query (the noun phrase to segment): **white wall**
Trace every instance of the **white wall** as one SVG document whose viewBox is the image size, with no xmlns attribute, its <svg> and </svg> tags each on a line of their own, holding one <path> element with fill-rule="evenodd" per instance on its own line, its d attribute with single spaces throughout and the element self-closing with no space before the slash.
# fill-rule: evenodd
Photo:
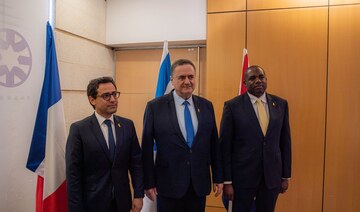
<svg viewBox="0 0 360 212">
<path fill-rule="evenodd" d="M 115 65 L 113 52 L 109 47 L 105 46 L 105 25 L 106 3 L 104 0 L 56 0 L 56 26 L 55 31 L 56 35 L 55 40 L 56 45 L 59 69 L 63 97 L 66 127 L 67 131 L 72 123 L 85 117 L 93 113 L 93 110 L 88 101 L 86 94 L 86 88 L 90 80 L 102 76 L 115 76 Z"/>
<path fill-rule="evenodd" d="M 206 40 L 206 0 L 107 0 L 106 25 L 106 44 L 113 46 L 124 44 L 151 42 L 161 42 L 164 40 L 175 41 Z"/>
<path fill-rule="evenodd" d="M 56 28 L 63 30 L 82 37 L 104 44 L 105 42 L 105 32 L 106 6 L 106 2 L 103 0 L 77 0 L 73 1 L 69 0 L 56 0 Z"/>
</svg>

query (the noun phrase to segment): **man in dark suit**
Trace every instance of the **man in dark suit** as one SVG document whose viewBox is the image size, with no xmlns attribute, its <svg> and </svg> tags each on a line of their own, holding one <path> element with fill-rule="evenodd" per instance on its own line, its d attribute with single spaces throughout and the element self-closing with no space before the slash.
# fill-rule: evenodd
<svg viewBox="0 0 360 212">
<path fill-rule="evenodd" d="M 256 196 L 256 212 L 270 212 L 274 211 L 276 202 L 279 192 L 284 193 L 288 188 L 288 181 L 291 176 L 291 143 L 288 110 L 288 105 L 287 101 L 277 96 L 266 93 L 267 83 L 267 79 L 264 70 L 258 66 L 250 66 L 245 73 L 244 82 L 248 92 L 225 102 L 221 123 L 220 132 L 220 139 L 222 150 L 224 174 L 224 194 L 229 200 L 233 200 L 233 212 L 250 212 L 252 203 Z"/>
<path fill-rule="evenodd" d="M 94 114 L 82 120 L 72 124 L 66 146 L 66 169 L 68 204 L 69 212 L 119 212 L 140 211 L 142 207 L 142 199 L 144 195 L 142 162 L 141 157 L 141 151 L 133 122 L 128 119 L 114 115 L 117 110 L 119 93 L 116 89 L 116 85 L 112 78 L 108 77 L 102 77 L 90 81 L 87 90 L 88 100 L 95 110 Z M 132 201 L 128 173 L 130 171 L 132 184 L 134 192 L 134 198 Z"/>
<path fill-rule="evenodd" d="M 143 158 L 146 195 L 153 201 L 157 196 L 157 208 L 158 212 L 200 212 L 205 211 L 205 206 L 206 196 L 211 192 L 211 183 L 210 166 L 211 166 L 215 195 L 218 196 L 222 191 L 222 176 L 220 144 L 218 140 L 218 136 L 213 107 L 211 102 L 203 98 L 192 94 L 195 88 L 196 83 L 195 66 L 190 60 L 180 59 L 175 62 L 171 68 L 171 82 L 175 89 L 169 94 L 160 97 L 148 102 L 145 112 L 144 119 L 144 126 L 142 140 L 142 150 Z M 153 150 L 154 142 L 156 142 L 157 152 L 155 164 L 153 159 L 154 155 Z"/>
</svg>

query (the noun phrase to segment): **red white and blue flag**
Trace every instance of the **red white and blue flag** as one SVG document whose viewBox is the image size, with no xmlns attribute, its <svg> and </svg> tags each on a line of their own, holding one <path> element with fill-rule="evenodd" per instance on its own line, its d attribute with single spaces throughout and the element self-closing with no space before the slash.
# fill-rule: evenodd
<svg viewBox="0 0 360 212">
<path fill-rule="evenodd" d="M 66 135 L 64 114 L 58 69 L 56 52 L 54 40 L 53 31 L 49 23 L 47 23 L 46 46 L 46 56 L 45 75 L 38 108 L 28 159 L 26 167 L 32 171 L 38 174 L 37 188 L 36 193 L 36 212 L 60 212 L 67 211 L 66 183 L 65 166 L 65 153 Z"/>
<path fill-rule="evenodd" d="M 243 83 L 244 81 L 244 76 L 245 72 L 249 66 L 249 62 L 247 49 L 245 47 L 243 50 L 242 70 L 242 77 L 240 81 L 239 90 L 239 95 L 244 94 L 247 90 L 245 84 Z"/>
<path fill-rule="evenodd" d="M 247 92 L 247 89 L 244 82 L 244 76 L 246 71 L 249 66 L 249 62 L 247 49 L 245 47 L 243 50 L 242 67 L 242 76 L 240 81 L 238 95 L 239 95 L 243 94 Z M 233 204 L 231 200 L 229 202 L 223 194 L 223 201 L 224 205 L 227 209 L 228 212 L 232 212 L 232 210 Z M 253 211 L 256 211 L 253 206 Z"/>
</svg>

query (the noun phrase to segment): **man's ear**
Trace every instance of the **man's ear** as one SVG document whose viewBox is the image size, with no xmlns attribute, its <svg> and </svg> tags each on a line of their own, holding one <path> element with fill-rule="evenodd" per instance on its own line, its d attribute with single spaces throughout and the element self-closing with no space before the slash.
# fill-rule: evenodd
<svg viewBox="0 0 360 212">
<path fill-rule="evenodd" d="M 91 97 L 93 96 L 88 96 L 88 99 L 91 105 L 95 106 L 95 98 Z"/>
</svg>

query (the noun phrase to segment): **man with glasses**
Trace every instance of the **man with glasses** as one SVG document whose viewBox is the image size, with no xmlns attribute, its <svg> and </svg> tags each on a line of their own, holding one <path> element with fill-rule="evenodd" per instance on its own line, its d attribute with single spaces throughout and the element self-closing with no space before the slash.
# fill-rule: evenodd
<svg viewBox="0 0 360 212">
<path fill-rule="evenodd" d="M 143 176 L 141 152 L 133 122 L 128 119 L 115 115 L 117 109 L 120 92 L 118 92 L 115 83 L 111 77 L 102 77 L 91 80 L 87 88 L 87 93 L 88 99 L 95 111 L 92 115 L 71 125 L 70 131 L 66 147 L 66 173 L 67 183 L 68 205 L 69 212 L 81 211 L 92 212 L 97 212 L 102 211 L 106 212 L 127 211 L 140 211 L 142 207 L 142 199 L 144 195 Z M 130 172 L 134 197 L 132 201 L 130 189 L 128 172 Z"/>
</svg>

